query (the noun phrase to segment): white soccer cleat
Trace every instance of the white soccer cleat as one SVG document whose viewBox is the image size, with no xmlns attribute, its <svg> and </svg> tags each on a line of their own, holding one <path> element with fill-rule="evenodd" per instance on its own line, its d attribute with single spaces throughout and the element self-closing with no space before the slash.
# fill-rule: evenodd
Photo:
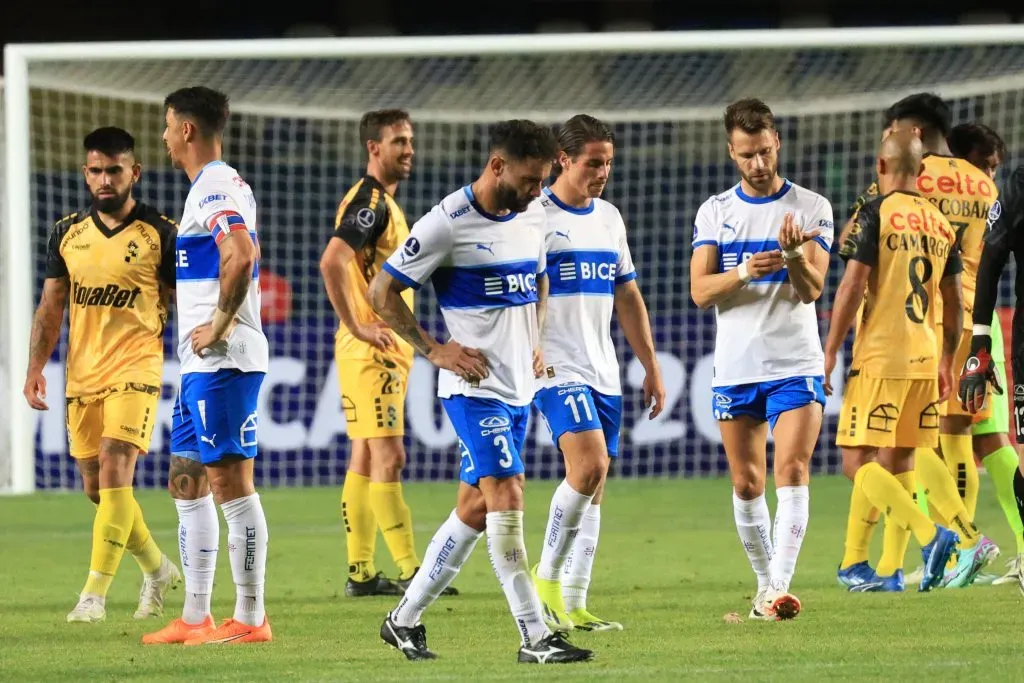
<svg viewBox="0 0 1024 683">
<path fill-rule="evenodd" d="M 98 596 L 82 593 L 75 607 L 66 617 L 67 623 L 95 623 L 105 621 L 105 608 L 104 599 Z"/>
<path fill-rule="evenodd" d="M 767 612 L 772 619 L 779 621 L 793 619 L 800 613 L 802 606 L 800 600 L 794 595 L 788 592 L 772 590 L 769 590 L 765 598 L 765 603 L 767 606 Z"/>
<path fill-rule="evenodd" d="M 768 586 L 759 589 L 752 603 L 752 608 L 747 618 L 754 620 L 758 620 L 771 621 L 775 619 L 774 615 L 770 611 L 770 605 L 766 600 L 769 590 Z"/>
<path fill-rule="evenodd" d="M 132 618 L 138 620 L 152 617 L 158 617 L 163 615 L 164 599 L 168 591 L 182 582 L 182 576 L 176 565 L 163 555 L 160 569 L 154 578 L 145 577 L 140 592 L 138 607 Z"/>
<path fill-rule="evenodd" d="M 1008 568 L 1007 573 L 993 581 L 991 585 L 1018 584 L 1024 579 L 1024 553 L 1010 557 L 1006 564 Z"/>
<path fill-rule="evenodd" d="M 919 585 L 923 579 L 924 574 L 924 570 L 923 566 L 918 566 L 914 571 L 906 575 L 904 580 L 906 585 Z"/>
</svg>

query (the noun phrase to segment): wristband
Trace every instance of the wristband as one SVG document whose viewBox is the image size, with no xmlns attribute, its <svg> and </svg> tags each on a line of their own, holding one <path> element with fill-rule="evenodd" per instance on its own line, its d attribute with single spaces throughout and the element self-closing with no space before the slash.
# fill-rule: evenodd
<svg viewBox="0 0 1024 683">
<path fill-rule="evenodd" d="M 745 284 L 750 282 L 754 277 L 749 273 L 746 262 L 742 262 L 736 267 L 736 271 L 740 281 Z"/>
<path fill-rule="evenodd" d="M 973 335 L 978 335 L 991 336 L 991 325 L 973 324 Z"/>
<path fill-rule="evenodd" d="M 797 259 L 803 257 L 803 253 L 801 249 L 797 248 L 798 249 L 786 250 L 782 250 L 782 256 L 784 260 L 792 260 Z"/>
<path fill-rule="evenodd" d="M 218 308 L 215 311 L 212 322 L 212 328 L 216 338 L 223 339 L 228 336 L 233 322 L 233 317 Z"/>
</svg>

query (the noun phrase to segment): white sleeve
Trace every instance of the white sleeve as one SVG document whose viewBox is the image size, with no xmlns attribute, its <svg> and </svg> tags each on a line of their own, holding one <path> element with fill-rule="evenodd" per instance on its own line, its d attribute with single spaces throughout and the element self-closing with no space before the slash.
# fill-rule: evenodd
<svg viewBox="0 0 1024 683">
<path fill-rule="evenodd" d="M 718 246 L 718 240 L 717 225 L 714 219 L 712 205 L 712 201 L 706 201 L 699 209 L 695 218 L 692 241 L 692 247 L 696 248 L 700 246 L 707 245 Z"/>
<path fill-rule="evenodd" d="M 441 206 L 435 206 L 432 210 L 417 221 L 413 226 L 405 243 L 385 261 L 383 268 L 393 277 L 409 287 L 417 289 L 428 280 L 431 275 L 450 255 L 453 244 L 452 228 Z"/>
<path fill-rule="evenodd" d="M 621 217 L 621 213 L 617 212 L 617 217 L 618 241 L 617 248 L 618 252 L 615 273 L 614 285 L 624 284 L 635 279 L 637 275 L 629 247 L 627 237 L 625 225 Z"/>
<path fill-rule="evenodd" d="M 814 230 L 820 231 L 820 235 L 814 238 L 815 242 L 819 243 L 826 252 L 830 252 L 834 239 L 834 230 L 833 211 L 831 205 L 828 200 L 818 195 L 818 201 L 812 214 L 808 226 L 805 226 L 804 230 L 809 232 Z"/>
<path fill-rule="evenodd" d="M 211 182 L 198 186 L 194 203 L 196 220 L 210 231 L 218 244 L 232 231 L 247 231 L 254 230 L 257 226 L 247 226 L 241 210 L 240 202 L 243 198 L 236 195 L 236 187 L 227 183 L 217 182 Z"/>
</svg>

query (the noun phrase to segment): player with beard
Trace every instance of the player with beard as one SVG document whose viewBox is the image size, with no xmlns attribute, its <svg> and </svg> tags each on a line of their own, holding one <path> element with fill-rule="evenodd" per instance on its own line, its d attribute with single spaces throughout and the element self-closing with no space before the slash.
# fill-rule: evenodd
<svg viewBox="0 0 1024 683">
<path fill-rule="evenodd" d="M 410 176 L 414 154 L 412 124 L 408 113 L 400 108 L 367 112 L 360 121 L 360 141 L 369 156 L 365 175 L 346 192 L 337 210 L 334 231 L 319 262 L 327 293 L 340 322 L 335 341 L 335 358 L 351 450 L 340 504 L 346 532 L 349 577 L 345 589 L 346 596 L 399 595 L 419 568 L 410 510 L 403 498 L 401 478 L 406 459 L 404 447 L 404 408 L 408 378 L 413 360 L 413 349 L 404 339 L 396 338 L 367 302 L 367 287 L 388 257 L 406 240 L 409 231 L 404 214 L 394 198 L 399 182 Z M 378 527 L 400 572 L 397 582 L 384 577 L 374 566 L 375 544 Z M 402 293 L 407 305 L 413 307 L 413 290 Z"/>
<path fill-rule="evenodd" d="M 590 659 L 592 652 L 572 646 L 561 633 L 552 633 L 545 624 L 530 576 L 523 531 L 523 449 L 536 376 L 540 369 L 539 310 L 546 296 L 545 210 L 536 199 L 558 149 L 551 130 L 529 121 L 515 120 L 498 123 L 492 128 L 487 166 L 476 181 L 450 194 L 414 225 L 406 242 L 388 259 L 369 287 L 370 304 L 397 334 L 440 368 L 437 392 L 460 440 L 461 460 L 457 505 L 426 547 L 423 571 L 417 573 L 396 608 L 387 615 L 380 629 L 381 638 L 411 660 L 434 659 L 420 617 L 454 579 L 485 530 L 493 569 L 504 591 L 522 641 L 517 660 L 528 663 L 576 662 Z M 442 345 L 421 327 L 401 293 L 407 288 L 417 288 L 431 279 L 451 339 Z"/>
<path fill-rule="evenodd" d="M 141 164 L 134 158 L 134 138 L 122 128 L 104 127 L 89 133 L 84 140 L 86 159 L 83 172 L 93 206 L 59 220 L 50 234 L 43 294 L 32 324 L 29 365 L 23 394 L 33 409 L 48 410 L 43 370 L 58 342 L 65 306 L 70 308 L 65 392 L 70 454 L 81 474 L 86 495 L 97 505 L 93 526 L 90 571 L 76 607 L 67 615 L 67 622 L 97 622 L 105 619 L 105 598 L 125 549 L 133 555 L 145 575 L 135 619 L 162 615 L 165 592 L 182 580 L 179 570 L 161 552 L 150 533 L 132 490 L 137 458 L 148 451 L 161 390 L 164 355 L 162 337 L 167 318 L 167 298 L 175 286 L 175 224 L 157 210 L 133 198 L 132 191 L 141 174 Z"/>
<path fill-rule="evenodd" d="M 788 591 L 809 518 L 809 462 L 818 440 L 825 401 L 822 372 L 823 354 L 814 304 L 822 290 L 833 234 L 832 207 L 825 198 L 782 177 L 778 172 L 779 137 L 771 109 L 758 99 L 744 99 L 727 106 L 724 119 L 729 151 L 741 178 L 733 187 L 708 199 L 696 213 L 690 288 L 693 301 L 702 308 L 715 307 L 717 324 L 712 408 L 720 428 L 732 478 L 734 518 L 743 546 L 759 583 L 749 618 L 758 619 L 786 619 L 796 617 L 802 604 Z M 773 534 L 765 494 L 767 428 L 771 428 L 775 441 L 774 473 L 778 504 Z"/>
</svg>

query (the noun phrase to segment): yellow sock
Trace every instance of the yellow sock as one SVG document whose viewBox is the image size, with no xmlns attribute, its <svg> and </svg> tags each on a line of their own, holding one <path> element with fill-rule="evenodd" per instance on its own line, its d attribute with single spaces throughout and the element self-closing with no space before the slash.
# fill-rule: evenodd
<svg viewBox="0 0 1024 683">
<path fill-rule="evenodd" d="M 341 500 L 341 511 L 346 530 L 347 552 L 350 578 L 357 581 L 365 581 L 375 576 L 377 572 L 374 563 L 376 532 L 376 520 L 369 501 L 370 478 L 349 471 L 345 478 Z"/>
<path fill-rule="evenodd" d="M 162 563 L 163 555 L 152 536 L 143 516 L 141 508 L 135 500 L 135 510 L 131 530 L 126 543 L 126 549 L 131 553 L 143 572 L 149 576 L 157 573 Z"/>
<path fill-rule="evenodd" d="M 910 495 L 896 478 L 877 463 L 871 462 L 862 466 L 856 473 L 854 485 L 862 488 L 865 495 L 875 506 L 881 509 L 897 523 L 905 527 L 909 527 L 918 541 L 923 546 L 931 542 L 935 535 L 935 526 L 931 520 L 920 511 Z"/>
<path fill-rule="evenodd" d="M 880 516 L 880 511 L 874 507 L 864 494 L 861 488 L 854 486 L 851 496 L 846 535 L 844 554 L 840 568 L 845 569 L 854 564 L 868 560 L 868 555 L 870 540 Z"/>
<path fill-rule="evenodd" d="M 911 534 L 910 530 L 898 524 L 892 516 L 888 515 L 886 519 L 883 538 L 883 551 L 876 569 L 878 575 L 884 577 L 892 576 L 897 570 L 903 569 L 905 556 Z M 899 482 L 912 498 L 916 495 L 917 489 L 915 471 L 906 472 L 894 475 Z"/>
<path fill-rule="evenodd" d="M 94 519 L 90 573 L 84 588 L 83 592 L 105 597 L 122 557 L 132 525 L 135 504 L 132 487 L 99 490 L 100 501 Z"/>
<path fill-rule="evenodd" d="M 419 559 L 415 550 L 411 512 L 404 500 L 401 482 L 390 482 L 386 483 L 374 482 L 369 485 L 370 504 L 389 551 L 400 571 L 402 579 L 410 578 L 419 566 Z"/>
<path fill-rule="evenodd" d="M 946 466 L 934 451 L 927 449 L 918 449 L 915 453 L 917 474 L 921 478 L 927 493 L 929 504 L 935 507 L 939 514 L 948 520 L 949 528 L 959 534 L 961 542 L 959 547 L 963 549 L 972 549 L 979 539 L 979 532 L 969 516 L 950 473 Z"/>
<path fill-rule="evenodd" d="M 973 520 L 976 512 L 980 481 L 976 463 L 973 452 L 973 441 L 971 435 L 952 435 L 940 434 L 940 444 L 944 461 L 953 478 L 968 515 L 969 519 Z"/>
</svg>

